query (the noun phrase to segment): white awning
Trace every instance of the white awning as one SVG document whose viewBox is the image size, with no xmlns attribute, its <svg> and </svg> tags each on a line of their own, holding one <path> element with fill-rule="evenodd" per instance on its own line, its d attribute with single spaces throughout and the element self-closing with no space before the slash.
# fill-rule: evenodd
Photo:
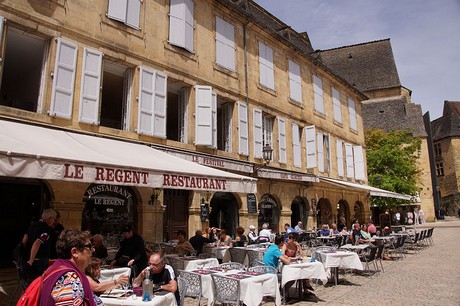
<svg viewBox="0 0 460 306">
<path fill-rule="evenodd" d="M 111 184 L 145 187 L 249 193 L 256 193 L 257 179 L 223 171 L 205 166 L 179 158 L 152 148 L 146 145 L 70 132 L 49 128 L 13 122 L 0 119 L 0 176 L 47 179 L 90 183 Z"/>
<path fill-rule="evenodd" d="M 408 195 L 397 193 L 374 187 L 368 185 L 353 183 L 351 182 L 338 180 L 329 178 L 321 177 L 320 176 L 320 181 L 336 184 L 348 187 L 365 190 L 368 191 L 371 196 L 375 196 L 395 198 L 398 199 L 406 200 L 408 201 L 412 199 L 412 197 Z"/>
</svg>

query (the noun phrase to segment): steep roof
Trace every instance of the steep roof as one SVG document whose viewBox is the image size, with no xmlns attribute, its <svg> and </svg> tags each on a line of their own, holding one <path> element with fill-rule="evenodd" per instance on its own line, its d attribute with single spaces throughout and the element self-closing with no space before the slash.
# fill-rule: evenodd
<svg viewBox="0 0 460 306">
<path fill-rule="evenodd" d="M 321 50 L 315 51 L 316 57 L 327 66 L 356 87 L 363 92 L 380 89 L 399 87 L 401 86 L 391 46 L 390 39 L 386 39 L 369 42 L 326 50 Z"/>
<path fill-rule="evenodd" d="M 444 104 L 443 116 L 431 122 L 431 126 L 433 141 L 437 141 L 445 138 L 454 137 L 460 137 L 460 102 L 456 101 L 445 101 Z"/>
<path fill-rule="evenodd" d="M 424 125 L 421 105 L 409 103 L 407 103 L 405 95 L 381 99 L 371 99 L 363 102 L 362 109 L 364 127 L 367 129 L 382 129 L 388 132 L 395 130 L 402 130 L 411 129 L 413 137 L 426 137 L 427 134 L 424 128 Z"/>
</svg>

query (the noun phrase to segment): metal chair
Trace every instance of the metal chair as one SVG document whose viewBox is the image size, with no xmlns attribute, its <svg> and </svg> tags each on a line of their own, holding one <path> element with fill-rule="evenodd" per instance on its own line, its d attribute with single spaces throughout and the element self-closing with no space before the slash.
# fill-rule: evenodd
<svg viewBox="0 0 460 306">
<path fill-rule="evenodd" d="M 184 261 L 178 258 L 174 257 L 170 257 L 168 258 L 169 264 L 173 269 L 175 274 L 178 275 L 180 270 L 184 270 L 185 268 Z"/>
<path fill-rule="evenodd" d="M 21 291 L 24 292 L 27 288 L 29 284 L 28 283 L 25 276 L 23 268 L 15 261 L 13 261 L 13 263 L 16 269 L 18 276 L 18 283 L 11 297 L 10 305 L 13 305 L 13 302 L 16 295 L 18 291 L 21 292 Z"/>
<path fill-rule="evenodd" d="M 379 273 L 378 268 L 375 261 L 376 259 L 376 255 L 378 248 L 376 247 L 372 247 L 369 252 L 370 253 L 361 255 L 360 258 L 361 262 L 365 262 L 366 264 L 366 271 L 368 272 L 372 272 L 369 267 L 370 262 L 371 263 L 373 264 L 375 269 L 373 272 L 375 273 Z"/>
<path fill-rule="evenodd" d="M 384 248 L 385 247 L 384 244 L 382 244 L 377 247 L 378 249 L 376 255 L 376 261 L 377 259 L 380 263 L 380 267 L 381 265 L 382 272 L 384 272 L 383 264 L 383 260 Z"/>
<path fill-rule="evenodd" d="M 242 302 L 240 300 L 241 291 L 240 286 L 240 280 L 229 277 L 212 274 L 211 276 L 213 281 L 214 291 L 214 300 L 221 303 L 237 305 L 242 305 Z"/>
<path fill-rule="evenodd" d="M 246 267 L 244 265 L 238 262 L 226 262 L 228 263 L 223 263 L 218 266 L 220 267 L 229 270 L 242 270 Z"/>
<path fill-rule="evenodd" d="M 200 305 L 201 298 L 202 294 L 202 287 L 201 276 L 198 274 L 182 270 L 179 271 L 179 276 L 186 281 L 187 285 L 184 295 L 184 296 L 189 297 L 196 298 L 197 300 L 197 306 Z"/>
<path fill-rule="evenodd" d="M 259 266 L 255 266 L 248 268 L 248 271 L 253 272 L 258 272 L 268 274 L 277 274 L 277 269 L 271 266 L 261 265 Z"/>
<path fill-rule="evenodd" d="M 234 262 L 242 263 L 243 265 L 246 257 L 246 249 L 242 249 L 237 247 L 233 247 L 228 249 L 231 257 L 231 261 Z"/>
<path fill-rule="evenodd" d="M 247 250 L 248 262 L 248 267 L 252 267 L 259 264 L 255 261 L 257 260 L 261 260 L 260 261 L 263 259 L 264 253 L 259 251 L 253 250 Z"/>
<path fill-rule="evenodd" d="M 188 285 L 186 280 L 180 276 L 178 278 L 177 276 L 177 281 L 179 293 L 180 298 L 179 305 L 180 306 L 184 306 L 184 302 L 187 290 Z"/>
</svg>

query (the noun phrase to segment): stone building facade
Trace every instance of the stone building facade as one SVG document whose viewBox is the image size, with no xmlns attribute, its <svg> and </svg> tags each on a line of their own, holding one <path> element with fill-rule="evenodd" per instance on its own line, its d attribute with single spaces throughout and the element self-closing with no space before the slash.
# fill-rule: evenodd
<svg viewBox="0 0 460 306">
<path fill-rule="evenodd" d="M 434 155 L 437 179 L 439 186 L 439 194 L 441 201 L 441 205 L 449 215 L 456 215 L 457 211 L 460 206 L 460 182 L 459 178 L 460 168 L 460 155 L 459 151 L 460 141 L 460 134 L 459 130 L 460 122 L 460 101 L 444 101 L 443 116 L 431 122 L 434 150 Z"/>
<path fill-rule="evenodd" d="M 228 180 L 239 175 L 257 179 L 257 192 L 219 190 L 193 184 L 174 173 L 164 172 L 160 188 L 143 185 L 129 176 L 120 181 L 109 168 L 104 183 L 97 180 L 81 182 L 63 179 L 46 179 L 47 173 L 21 175 L 24 169 L 1 169 L 0 183 L 5 199 L 1 221 L 11 238 L 9 247 L 18 241 L 28 222 L 37 217 L 45 207 L 53 207 L 61 212 L 61 221 L 66 228 L 80 228 L 102 233 L 115 244 L 119 227 L 129 221 L 147 241 L 173 240 L 175 230 L 185 229 L 189 234 L 208 226 L 223 228 L 233 234 L 236 226 L 269 223 L 274 232 L 282 232 L 284 223 L 303 221 L 306 228 L 314 228 L 323 223 L 338 223 L 349 226 L 354 218 L 367 222 L 370 215 L 363 128 L 362 103 L 366 96 L 324 64 L 310 55 L 313 49 L 306 33 L 298 33 L 252 1 L 198 0 L 129 1 L 120 6 L 123 1 L 35 1 L 17 0 L 0 2 L 2 71 L 0 118 L 3 125 L 30 131 L 43 128 L 50 135 L 56 131 L 72 135 L 74 140 L 82 135 L 95 146 L 107 143 L 107 160 L 116 155 L 118 147 L 126 148 L 126 143 L 150 147 L 196 164 L 226 171 Z M 100 153 L 88 158 L 85 163 L 98 169 Z M 272 160 L 263 160 L 263 147 L 271 147 Z M 45 156 L 27 156 L 33 164 L 41 164 Z M 0 153 L 5 161 L 15 155 L 14 149 Z M 129 159 L 131 154 L 120 154 L 119 159 Z M 184 165 L 179 173 L 192 172 Z M 61 171 L 67 170 L 68 163 L 60 165 Z M 3 129 L 2 136 L 8 139 L 9 132 Z"/>
<path fill-rule="evenodd" d="M 411 130 L 413 136 L 422 140 L 418 167 L 421 171 L 420 192 L 413 205 L 409 210 L 412 211 L 416 208 L 423 209 L 426 221 L 435 221 L 435 216 L 432 184 L 428 148 L 428 136 L 425 130 L 421 105 L 412 102 L 410 90 L 401 85 L 389 38 L 382 40 L 341 47 L 329 50 L 315 51 L 317 58 L 364 93 L 370 98 L 363 102 L 362 111 L 364 124 L 364 128 L 375 129 L 382 129 L 386 131 L 397 130 Z"/>
</svg>

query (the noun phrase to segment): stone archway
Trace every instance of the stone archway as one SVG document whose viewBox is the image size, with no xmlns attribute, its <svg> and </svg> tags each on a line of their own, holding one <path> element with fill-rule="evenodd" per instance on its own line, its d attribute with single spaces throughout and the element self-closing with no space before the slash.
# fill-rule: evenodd
<svg viewBox="0 0 460 306">
<path fill-rule="evenodd" d="M 305 199 L 301 198 L 300 196 L 296 196 L 292 202 L 291 205 L 291 226 L 294 227 L 297 225 L 298 221 L 301 221 L 304 225 L 305 227 L 307 224 L 307 218 L 308 216 L 307 203 L 305 203 Z"/>
<path fill-rule="evenodd" d="M 270 228 L 271 228 L 273 233 L 277 233 L 279 230 L 280 210 L 280 206 L 274 196 L 268 194 L 264 194 L 261 198 L 258 205 L 259 209 L 258 222 L 258 227 L 261 228 L 264 223 L 268 223 Z"/>
<path fill-rule="evenodd" d="M 321 228 L 322 224 L 329 224 L 329 225 L 333 222 L 332 217 L 332 210 L 330 201 L 326 198 L 322 198 L 318 200 L 317 211 L 317 228 Z"/>
<path fill-rule="evenodd" d="M 364 211 L 364 207 L 362 203 L 363 202 L 358 201 L 354 203 L 353 210 L 353 220 L 359 220 L 357 221 L 361 224 L 364 224 L 365 220 L 364 219 L 365 215 Z"/>
<path fill-rule="evenodd" d="M 234 195 L 231 193 L 216 192 L 212 198 L 210 204 L 211 210 L 209 216 L 209 223 L 210 227 L 216 227 L 221 229 L 225 229 L 228 235 L 235 237 L 236 232 L 236 228 L 239 224 L 239 216 L 238 212 L 239 208 L 238 202 Z"/>
<path fill-rule="evenodd" d="M 338 217 L 337 218 L 337 222 L 338 230 L 341 231 L 343 227 L 347 227 L 350 228 L 351 224 L 350 215 L 350 211 L 349 206 L 347 201 L 343 199 L 341 199 L 338 203 L 338 209 L 337 213 Z"/>
</svg>

